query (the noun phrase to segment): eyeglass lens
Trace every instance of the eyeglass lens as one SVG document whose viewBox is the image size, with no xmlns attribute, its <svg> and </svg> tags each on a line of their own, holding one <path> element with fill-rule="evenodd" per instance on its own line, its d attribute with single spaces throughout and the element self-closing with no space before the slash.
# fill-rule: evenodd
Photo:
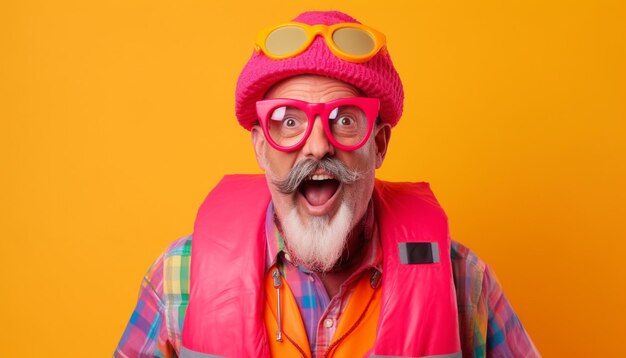
<svg viewBox="0 0 626 358">
<path fill-rule="evenodd" d="M 272 31 L 267 37 L 265 41 L 265 45 L 268 50 L 271 53 L 275 55 L 286 55 L 296 51 L 307 41 L 307 34 L 305 30 L 297 26 L 284 26 Z"/>
<path fill-rule="evenodd" d="M 359 29 L 346 27 L 347 28 L 340 28 L 334 31 L 332 35 L 333 41 L 340 50 L 347 53 L 358 56 L 366 55 L 370 53 L 374 50 L 375 46 L 374 40 L 372 38 L 367 32 Z"/>
<path fill-rule="evenodd" d="M 298 144 L 303 140 L 309 126 L 313 124 L 313 119 L 309 120 L 306 113 L 302 110 L 296 107 L 288 106 L 283 106 L 273 110 L 268 120 L 268 132 L 274 142 L 278 145 L 284 147 L 289 147 Z M 357 145 L 367 136 L 368 124 L 367 118 L 364 112 L 360 107 L 352 105 L 347 105 L 334 108 L 329 115 L 328 121 L 330 133 L 335 140 L 342 145 L 351 146 Z"/>
</svg>

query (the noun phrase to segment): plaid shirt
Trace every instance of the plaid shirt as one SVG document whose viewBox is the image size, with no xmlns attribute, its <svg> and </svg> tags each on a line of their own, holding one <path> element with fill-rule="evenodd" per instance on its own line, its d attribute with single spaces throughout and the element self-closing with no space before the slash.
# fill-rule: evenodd
<svg viewBox="0 0 626 358">
<path fill-rule="evenodd" d="M 351 290 L 350 289 L 361 277 L 372 269 L 382 271 L 382 251 L 376 229 L 373 210 L 373 205 L 371 201 L 362 222 L 363 231 L 362 235 L 367 249 L 359 265 L 340 287 L 338 294 L 330 298 L 318 274 L 290 262 L 287 254 L 281 255 L 286 258 L 280 261 L 280 269 L 298 305 L 305 328 L 313 357 L 324 357 L 330 345 L 342 313 L 347 305 Z M 284 243 L 280 231 L 275 223 L 273 207 L 270 202 L 267 212 L 266 221 L 267 244 L 267 269 L 275 262 L 277 257 L 284 248 Z"/>
<path fill-rule="evenodd" d="M 540 356 L 504 295 L 500 285 L 490 268 L 465 246 L 453 241 L 451 247 L 451 255 L 457 298 L 460 332 L 463 357 L 536 357 Z M 172 243 L 150 268 L 143 279 L 137 304 L 113 357 L 177 357 L 181 346 L 181 334 L 189 296 L 189 278 L 192 237 L 186 236 Z M 297 301 L 314 357 L 321 357 L 329 346 L 338 322 L 350 295 L 350 288 L 366 270 L 373 268 L 380 270 L 381 266 L 380 244 L 377 238 L 371 207 L 366 216 L 365 235 L 371 242 L 360 266 L 342 285 L 338 294 L 331 300 L 317 274 L 300 268 L 285 260 L 282 271 Z M 272 264 L 283 247 L 282 239 L 273 222 L 273 210 L 269 207 L 266 222 L 266 231 L 268 235 L 268 266 Z"/>
</svg>

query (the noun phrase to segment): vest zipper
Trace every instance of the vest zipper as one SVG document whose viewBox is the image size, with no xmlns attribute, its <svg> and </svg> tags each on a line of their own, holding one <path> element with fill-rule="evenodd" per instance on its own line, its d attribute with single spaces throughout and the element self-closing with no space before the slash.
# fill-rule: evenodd
<svg viewBox="0 0 626 358">
<path fill-rule="evenodd" d="M 278 268 L 274 268 L 272 272 L 273 285 L 276 289 L 277 299 L 277 324 L 278 328 L 277 332 L 276 341 L 282 343 L 283 341 L 282 323 L 281 310 L 280 288 L 282 285 L 282 280 L 280 272 Z M 284 335 L 288 341 L 292 343 L 297 350 L 301 353 L 301 357 L 307 357 L 303 349 L 293 340 L 286 334 Z"/>
<path fill-rule="evenodd" d="M 282 333 L 282 326 L 281 309 L 280 288 L 282 285 L 281 275 L 278 268 L 275 268 L 272 274 L 273 281 L 273 285 L 276 290 L 277 298 L 277 324 L 278 328 L 277 332 L 276 341 L 283 342 Z"/>
</svg>

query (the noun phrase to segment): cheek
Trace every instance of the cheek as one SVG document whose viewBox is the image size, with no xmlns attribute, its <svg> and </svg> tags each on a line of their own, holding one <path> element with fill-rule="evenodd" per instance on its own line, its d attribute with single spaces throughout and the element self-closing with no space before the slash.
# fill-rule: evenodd
<svg viewBox="0 0 626 358">
<path fill-rule="evenodd" d="M 296 155 L 290 153 L 286 153 L 280 152 L 272 148 L 268 148 L 265 152 L 265 162 L 267 167 L 266 170 L 270 172 L 275 178 L 282 179 L 286 177 L 292 168 L 295 163 Z"/>
<path fill-rule="evenodd" d="M 352 186 L 346 193 L 345 200 L 352 209 L 352 215 L 353 225 L 357 223 L 362 218 L 366 211 L 371 198 L 374 186 L 374 176 L 368 174 Z"/>
<path fill-rule="evenodd" d="M 372 194 L 375 180 L 376 160 L 376 152 L 374 144 L 375 143 L 369 142 L 366 145 L 351 153 L 345 158 L 341 158 L 349 168 L 358 170 L 362 176 L 360 180 L 352 186 L 350 196 L 358 216 L 364 214 Z"/>
<path fill-rule="evenodd" d="M 284 194 L 277 190 L 272 181 L 281 180 L 286 178 L 295 163 L 296 156 L 291 153 L 284 153 L 270 148 L 265 151 L 264 156 L 266 164 L 265 173 L 268 186 L 276 212 L 280 218 L 284 217 L 294 205 L 294 200 L 293 196 Z"/>
<path fill-rule="evenodd" d="M 352 152 L 348 153 L 342 158 L 337 158 L 344 162 L 350 169 L 355 169 L 361 172 L 365 175 L 372 175 L 373 177 L 376 167 L 376 152 L 374 143 L 370 141 L 362 147 Z"/>
<path fill-rule="evenodd" d="M 270 190 L 272 201 L 274 208 L 279 220 L 283 220 L 289 212 L 294 206 L 294 203 L 292 198 L 284 196 L 285 195 L 272 189 L 271 183 L 268 183 Z"/>
</svg>

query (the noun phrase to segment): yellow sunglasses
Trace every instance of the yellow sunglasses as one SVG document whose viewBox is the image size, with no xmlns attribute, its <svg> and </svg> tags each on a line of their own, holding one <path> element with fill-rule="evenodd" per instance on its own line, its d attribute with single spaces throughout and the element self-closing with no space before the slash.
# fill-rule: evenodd
<svg viewBox="0 0 626 358">
<path fill-rule="evenodd" d="M 256 40 L 256 48 L 257 54 L 261 51 L 270 58 L 277 60 L 289 58 L 304 52 L 310 45 L 317 35 L 323 36 L 329 48 L 334 55 L 344 60 L 357 63 L 366 62 L 382 49 L 384 50 L 386 43 L 385 35 L 365 25 L 353 23 L 340 23 L 332 25 L 311 25 L 295 22 L 290 22 L 269 28 L 258 33 Z"/>
</svg>

